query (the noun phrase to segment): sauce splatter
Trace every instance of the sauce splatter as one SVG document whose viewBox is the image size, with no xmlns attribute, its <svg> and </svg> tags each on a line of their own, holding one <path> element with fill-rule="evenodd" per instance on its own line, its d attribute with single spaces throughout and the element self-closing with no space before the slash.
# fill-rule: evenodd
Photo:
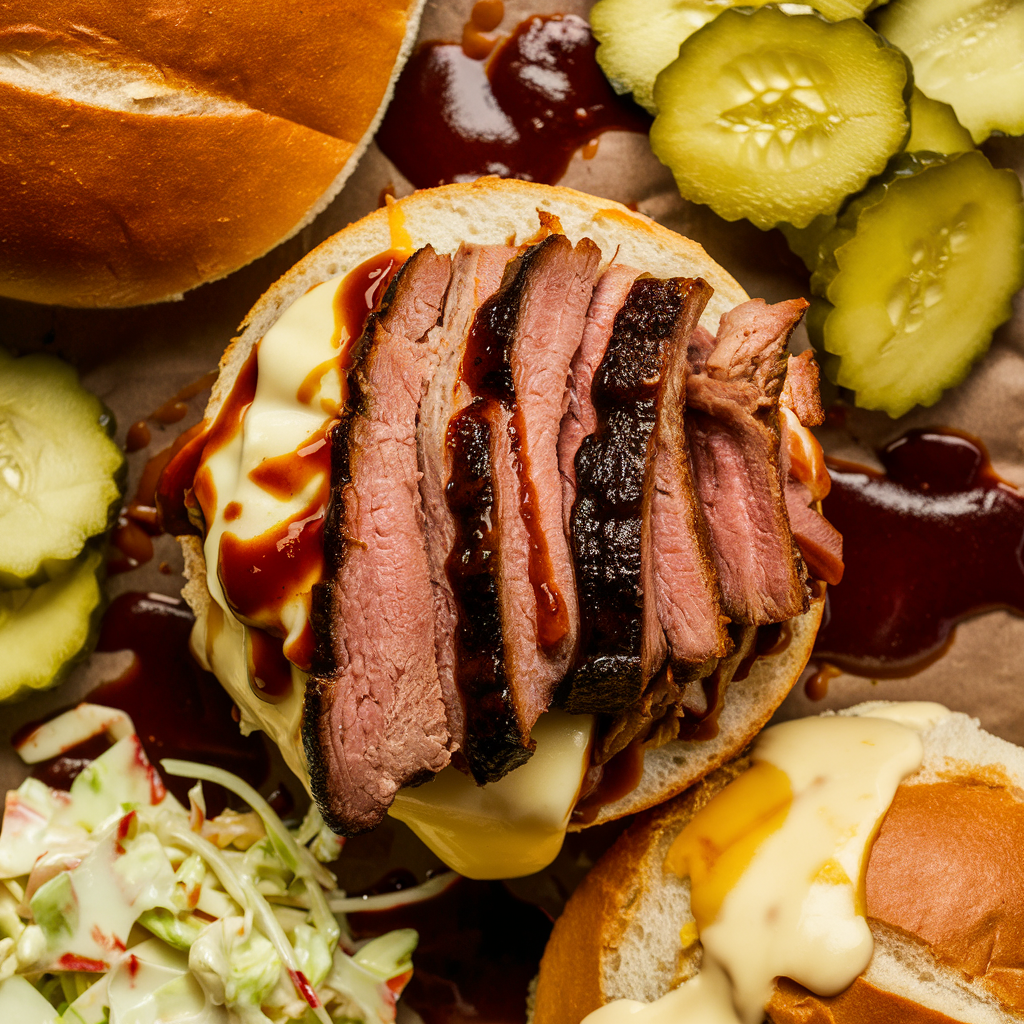
<svg viewBox="0 0 1024 1024">
<path fill-rule="evenodd" d="M 114 599 L 104 617 L 97 649 L 105 652 L 129 650 L 134 656 L 128 669 L 117 679 L 102 684 L 87 695 L 87 701 L 124 710 L 132 718 L 140 739 L 153 765 L 166 757 L 200 761 L 225 768 L 259 787 L 269 774 L 269 760 L 264 742 L 257 733 L 243 738 L 232 718 L 232 702 L 215 677 L 199 667 L 190 654 L 188 643 L 194 619 L 182 600 L 157 594 L 125 593 Z M 72 748 L 56 759 L 37 765 L 31 773 L 53 787 L 66 789 L 81 770 L 110 744 L 98 737 Z M 192 780 L 165 776 L 164 783 L 185 805 Z M 226 802 L 220 788 L 205 784 L 209 814 L 216 815 Z"/>
<path fill-rule="evenodd" d="M 469 49 L 457 43 L 429 42 L 422 45 L 406 65 L 376 141 L 403 174 L 419 188 L 447 182 L 470 181 L 487 174 L 551 183 L 561 179 L 574 152 L 606 130 L 648 131 L 651 118 L 630 101 L 614 94 L 595 61 L 596 44 L 584 19 L 572 15 L 544 15 L 524 20 L 486 63 L 474 54 L 482 53 L 479 27 L 472 27 Z"/>
<path fill-rule="evenodd" d="M 841 583 L 829 588 L 827 614 L 815 646 L 815 659 L 862 676 L 883 677 L 913 675 L 942 655 L 951 641 L 956 624 L 971 615 L 1000 607 L 1024 615 L 1024 495 L 995 475 L 983 445 L 975 439 L 949 431 L 913 430 L 889 444 L 879 454 L 885 473 L 830 459 L 832 490 L 824 502 L 824 514 L 844 536 L 846 572 Z"/>
</svg>

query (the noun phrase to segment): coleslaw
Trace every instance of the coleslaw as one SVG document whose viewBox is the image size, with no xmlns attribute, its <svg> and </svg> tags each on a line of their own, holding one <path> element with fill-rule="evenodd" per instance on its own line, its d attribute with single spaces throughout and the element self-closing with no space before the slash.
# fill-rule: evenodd
<svg viewBox="0 0 1024 1024">
<path fill-rule="evenodd" d="M 361 944 L 354 942 L 340 908 L 353 905 L 324 865 L 339 854 L 342 841 L 328 831 L 313 806 L 298 829 L 289 830 L 265 800 L 242 779 L 221 769 L 184 761 L 163 761 L 166 773 L 197 779 L 186 809 L 165 787 L 148 758 L 127 714 L 85 703 L 37 729 L 17 747 L 26 762 L 38 762 L 103 731 L 114 743 L 78 775 L 66 793 L 31 777 L 7 796 L 0 838 L 0 1018 L 27 1024 L 281 1024 L 286 1021 L 387 1024 L 395 1020 L 397 998 L 410 977 L 417 932 L 402 928 Z M 203 780 L 218 783 L 243 799 L 252 810 L 206 817 Z"/>
</svg>

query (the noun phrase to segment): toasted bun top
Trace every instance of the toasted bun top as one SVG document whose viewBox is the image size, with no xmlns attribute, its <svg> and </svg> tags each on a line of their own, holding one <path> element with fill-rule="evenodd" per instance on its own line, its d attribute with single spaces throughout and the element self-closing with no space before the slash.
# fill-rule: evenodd
<svg viewBox="0 0 1024 1024">
<path fill-rule="evenodd" d="M 487 178 L 466 184 L 456 184 L 417 192 L 352 224 L 316 248 L 270 288 L 248 314 L 239 335 L 225 353 L 206 414 L 208 422 L 216 416 L 253 347 L 291 303 L 325 280 L 343 277 L 365 261 L 392 248 L 417 249 L 429 243 L 440 253 L 453 253 L 462 242 L 488 243 L 525 242 L 538 234 L 542 214 L 557 217 L 558 227 L 574 242 L 588 236 L 601 248 L 605 265 L 614 260 L 662 277 L 679 276 L 702 277 L 715 289 L 701 322 L 714 334 L 721 315 L 748 298 L 739 284 L 694 242 L 617 203 L 567 189 L 519 181 Z M 791 641 L 781 653 L 758 659 L 746 680 L 729 684 L 716 738 L 698 742 L 673 742 L 646 755 L 644 775 L 636 791 L 602 809 L 593 823 L 608 821 L 652 806 L 679 792 L 738 753 L 763 726 L 796 681 L 811 652 L 824 604 L 819 598 L 804 615 L 791 622 Z M 222 670 L 218 674 L 242 712 L 243 727 L 263 729 L 282 749 L 290 766 L 301 776 L 309 779 L 297 727 L 301 710 L 288 702 L 274 705 L 259 700 L 237 674 Z M 210 598 L 205 582 L 207 569 L 199 543 L 185 543 L 188 584 L 185 595 L 200 621 L 199 634 L 208 615 Z"/>
<path fill-rule="evenodd" d="M 767 1011 L 774 1024 L 869 1024 L 876 1021 L 936 1024 L 944 1020 L 1007 1021 L 1024 1019 L 1024 935 L 1024 862 L 1019 853 L 1024 825 L 1024 751 L 981 731 L 976 721 L 955 713 L 925 735 L 925 760 L 920 770 L 902 782 L 871 851 L 866 876 L 867 914 L 876 943 L 873 959 L 861 978 L 841 995 L 824 999 L 789 981 L 779 985 Z M 743 760 L 732 762 L 677 799 L 636 820 L 580 885 L 556 925 L 541 965 L 532 1024 L 575 1024 L 597 1007 L 618 997 L 653 1001 L 695 973 L 700 967 L 700 946 L 682 947 L 679 930 L 690 921 L 688 882 L 662 870 L 668 847 L 692 816 L 749 764 Z"/>
<path fill-rule="evenodd" d="M 300 5 L 173 2 L 128 6 L 97 0 L 8 5 L 0 36 L 0 100 L 6 115 L 0 128 L 0 207 L 5 242 L 0 248 L 0 294 L 39 302 L 85 306 L 122 306 L 163 300 L 243 266 L 294 233 L 315 216 L 340 189 L 379 122 L 398 71 L 415 38 L 422 0 L 383 0 L 370 6 L 354 1 Z"/>
</svg>

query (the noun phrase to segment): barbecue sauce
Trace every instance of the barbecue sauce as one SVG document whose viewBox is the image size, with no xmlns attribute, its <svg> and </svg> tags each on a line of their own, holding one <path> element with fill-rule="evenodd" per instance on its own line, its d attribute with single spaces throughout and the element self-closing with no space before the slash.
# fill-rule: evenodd
<svg viewBox="0 0 1024 1024">
<path fill-rule="evenodd" d="M 573 809 L 571 819 L 574 824 L 589 825 L 595 821 L 603 807 L 619 800 L 635 790 L 639 784 L 643 774 L 645 748 L 641 740 L 634 740 L 602 765 L 591 765 L 585 778 L 581 795 Z"/>
<path fill-rule="evenodd" d="M 132 718 L 138 735 L 152 763 L 157 766 L 160 758 L 180 758 L 216 765 L 234 773 L 258 788 L 266 780 L 270 767 L 265 745 L 258 735 L 243 737 L 232 717 L 232 702 L 213 675 L 202 670 L 191 656 L 188 643 L 194 619 L 182 600 L 157 594 L 124 593 L 113 600 L 104 617 L 96 650 L 103 652 L 130 650 L 134 656 L 129 667 L 119 678 L 100 685 L 85 697 L 89 702 L 122 709 Z M 103 738 L 93 738 L 34 768 L 31 774 L 56 788 L 68 789 L 79 772 L 110 745 Z M 187 806 L 187 792 L 194 781 L 165 775 L 162 781 Z M 205 784 L 209 814 L 216 814 L 225 806 L 221 788 Z M 24 736 L 40 723 L 33 723 L 18 732 Z"/>
<path fill-rule="evenodd" d="M 446 488 L 446 499 L 457 529 L 454 543 L 445 567 L 457 607 L 454 672 L 466 706 L 466 758 L 477 782 L 495 781 L 527 760 L 531 752 L 523 747 L 505 669 L 497 581 L 497 535 L 491 467 L 491 426 L 484 401 L 475 402 L 451 420 L 445 441 L 451 458 L 451 478 Z"/>
<path fill-rule="evenodd" d="M 483 404 L 500 403 L 511 411 L 509 430 L 513 462 L 519 485 L 519 509 L 529 543 L 528 570 L 537 610 L 537 639 L 543 650 L 552 651 L 569 631 L 568 608 L 554 577 L 547 539 L 541 527 L 538 512 L 539 500 L 530 469 L 529 454 L 526 448 L 524 417 L 516 399 L 511 360 L 511 350 L 514 342 L 524 278 L 544 241 L 509 265 L 515 268 L 514 277 L 508 269 L 502 288 L 481 307 L 472 323 L 462 364 L 462 378 Z"/>
<path fill-rule="evenodd" d="M 629 100 L 615 94 L 595 61 L 596 45 L 586 21 L 574 15 L 535 16 L 522 22 L 485 64 L 486 49 L 470 46 L 471 54 L 459 43 L 427 42 L 409 60 L 397 84 L 394 98 L 375 140 L 405 176 L 419 188 L 491 174 L 553 184 L 563 176 L 575 151 L 606 130 L 648 131 L 651 118 Z"/>
<path fill-rule="evenodd" d="M 980 441 L 949 431 L 913 430 L 889 444 L 879 453 L 885 474 L 839 460 L 828 460 L 833 488 L 824 501 L 824 514 L 843 535 L 846 571 L 841 583 L 829 588 L 826 616 L 815 645 L 815 658 L 861 676 L 888 677 L 914 674 L 938 658 L 950 644 L 956 624 L 975 613 L 1001 608 L 1024 615 L 1024 494 L 997 478 Z"/>
<path fill-rule="evenodd" d="M 412 927 L 419 933 L 413 976 L 401 999 L 428 1024 L 525 1024 L 528 987 L 535 975 L 551 929 L 551 921 L 542 910 L 513 896 L 502 883 L 460 880 L 448 890 L 427 900 L 385 911 L 351 913 L 346 917 L 356 939 L 380 935 L 391 929 Z"/>
</svg>

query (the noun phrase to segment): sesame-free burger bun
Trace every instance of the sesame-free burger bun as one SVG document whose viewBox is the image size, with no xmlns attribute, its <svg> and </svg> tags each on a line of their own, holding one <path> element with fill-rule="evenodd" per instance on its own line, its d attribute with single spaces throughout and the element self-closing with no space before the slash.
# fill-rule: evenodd
<svg viewBox="0 0 1024 1024">
<path fill-rule="evenodd" d="M 863 884 L 867 918 L 875 946 L 868 967 L 845 989 L 832 996 L 818 996 L 787 978 L 777 979 L 765 1015 L 772 1024 L 945 1024 L 955 1021 L 1000 1024 L 1024 1020 L 1024 867 L 1020 852 L 1024 834 L 1024 750 L 981 730 L 976 720 L 955 712 L 924 734 L 924 761 L 899 785 L 869 853 Z M 698 972 L 702 958 L 700 943 L 691 941 L 690 881 L 664 869 L 668 850 L 685 825 L 715 796 L 751 764 L 743 757 L 724 766 L 678 798 L 639 817 L 582 881 L 557 922 L 541 963 L 531 1024 L 577 1024 L 593 1011 L 617 998 L 653 1002 Z"/>
<path fill-rule="evenodd" d="M 240 268 L 301 229 L 338 193 L 376 128 L 398 73 L 414 41 L 423 0 L 385 0 L 369 5 L 350 0 L 330 4 L 194 3 L 184 0 L 127 6 L 97 0 L 7 5 L 0 29 L 0 106 L 0 295 L 36 302 L 89 307 L 128 306 L 165 300 Z"/>
</svg>

